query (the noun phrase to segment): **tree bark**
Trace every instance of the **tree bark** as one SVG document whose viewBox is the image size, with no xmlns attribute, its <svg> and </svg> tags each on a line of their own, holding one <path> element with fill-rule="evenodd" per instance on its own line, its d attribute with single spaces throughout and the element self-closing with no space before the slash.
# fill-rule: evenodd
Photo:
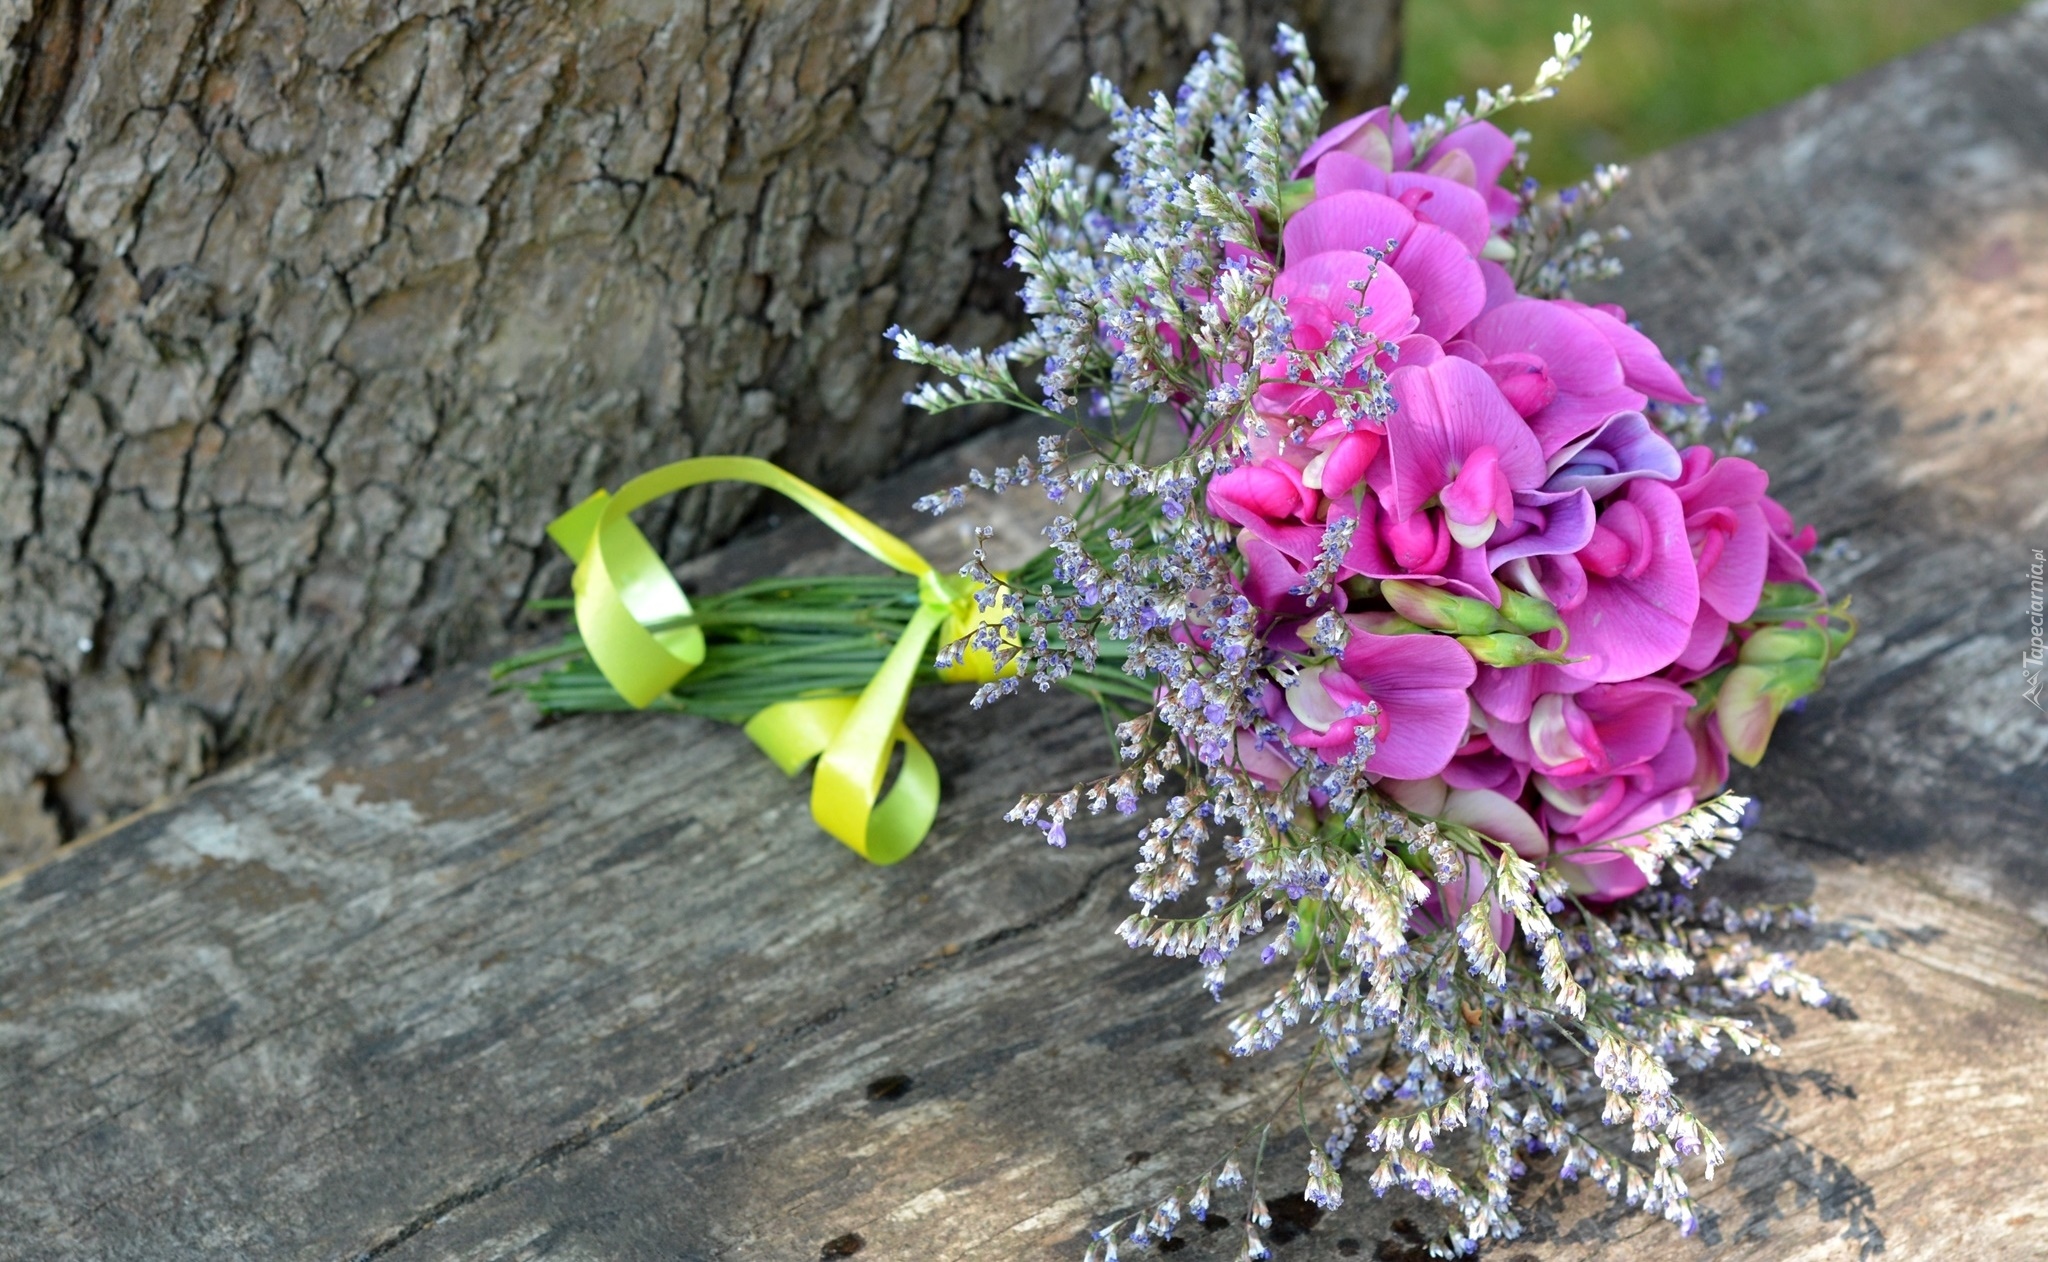
<svg viewBox="0 0 2048 1262">
<path fill-rule="evenodd" d="M 1018 322 L 1002 270 L 1001 190 L 1032 141 L 1100 156 L 1100 121 L 1084 100 L 1091 73 L 1147 88 L 1169 84 L 1215 29 L 1236 37 L 1261 71 L 1276 21 L 1302 20 L 1346 79 L 1327 85 L 1338 99 L 1385 86 L 1399 0 L 1126 0 L 211 0 L 0 0 L 0 786 L 0 860 L 19 860 L 181 786 L 229 757 L 274 747 L 363 697 L 502 643 L 524 601 L 563 582 L 541 532 L 548 518 L 598 486 L 656 461 L 709 452 L 773 456 L 829 486 L 842 488 L 958 436 L 960 426 L 908 420 L 880 333 L 892 323 L 967 342 L 999 339 Z M 687 496 L 655 533 L 678 558 L 730 532 L 754 502 L 750 493 Z"/>
</svg>

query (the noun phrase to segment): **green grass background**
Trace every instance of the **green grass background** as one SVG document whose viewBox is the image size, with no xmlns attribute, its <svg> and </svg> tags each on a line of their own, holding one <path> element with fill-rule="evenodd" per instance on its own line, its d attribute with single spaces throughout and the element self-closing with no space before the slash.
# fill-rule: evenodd
<svg viewBox="0 0 2048 1262">
<path fill-rule="evenodd" d="M 1504 83 L 1526 84 L 1549 49 L 1551 32 L 1567 28 L 1574 11 L 1591 17 L 1595 36 L 1580 70 L 1565 82 L 1557 99 L 1507 112 L 1500 122 L 1532 132 L 1531 171 L 1548 186 L 1581 178 L 1596 164 L 1626 160 L 1707 131 L 2019 7 L 2022 0 L 1406 0 L 1402 75 L 1412 91 L 1404 112 L 1412 117 L 1437 110 L 1445 98 Z"/>
</svg>

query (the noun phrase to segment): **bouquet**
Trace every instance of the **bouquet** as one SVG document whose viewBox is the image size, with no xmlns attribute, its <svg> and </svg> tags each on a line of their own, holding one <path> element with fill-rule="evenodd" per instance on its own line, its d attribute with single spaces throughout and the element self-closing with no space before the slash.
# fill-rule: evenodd
<svg viewBox="0 0 2048 1262">
<path fill-rule="evenodd" d="M 890 806 L 923 774 L 901 721 L 903 693 L 921 681 L 973 680 L 977 708 L 1032 686 L 1086 691 L 1111 712 L 1118 763 L 1102 779 L 1024 798 L 1008 816 L 1058 845 L 1081 812 L 1130 816 L 1140 845 L 1123 938 L 1134 948 L 1193 961 L 1218 1000 L 1234 974 L 1260 996 L 1229 1023 L 1238 1056 L 1297 1049 L 1283 1109 L 1187 1182 L 1094 1233 L 1089 1262 L 1169 1239 L 1236 1189 L 1243 1258 L 1266 1257 L 1265 1149 L 1300 1120 L 1308 1201 L 1333 1209 L 1352 1180 L 1433 1203 L 1432 1252 L 1448 1257 L 1521 1232 L 1511 1188 L 1536 1160 L 1692 1230 L 1696 1213 L 1685 1170 L 1723 1162 L 1722 1143 L 1674 1091 L 1676 1069 L 1771 1048 L 1744 1010 L 1766 995 L 1826 1004 L 1823 986 L 1755 937 L 1800 909 L 1730 909 L 1685 891 L 1733 847 L 1750 805 L 1725 791 L 1730 761 L 1757 763 L 1781 714 L 1815 689 L 1855 628 L 1806 571 L 1815 536 L 1772 498 L 1742 430 L 1757 408 L 1717 411 L 1694 390 L 1720 384 L 1710 353 L 1682 372 L 1616 307 L 1574 301 L 1571 285 L 1618 270 L 1585 218 L 1626 175 L 1613 167 L 1554 195 L 1522 177 L 1525 138 L 1487 120 L 1505 107 L 1550 97 L 1587 47 L 1590 25 L 1578 18 L 1525 91 L 1503 86 L 1411 122 L 1392 104 L 1327 128 L 1304 41 L 1283 26 L 1278 81 L 1251 91 L 1234 46 L 1219 38 L 1173 95 L 1136 106 L 1099 80 L 1093 97 L 1110 118 L 1115 169 L 1097 171 L 1054 152 L 1032 157 L 1007 201 L 1030 331 L 996 350 L 956 350 L 892 329 L 897 355 L 943 375 L 907 397 L 924 411 L 1001 404 L 1057 424 L 1032 454 L 920 501 L 932 513 L 1033 484 L 1061 508 L 1038 560 L 1004 575 L 980 554 L 956 576 L 864 543 L 902 576 L 760 583 L 691 608 L 676 588 L 636 610 L 606 567 L 605 536 L 658 487 L 586 504 L 556 524 L 578 567 L 579 638 L 511 665 L 567 664 L 527 685 L 553 711 L 655 704 L 741 721 L 789 770 L 818 755 L 813 813 L 871 858 L 901 858 L 932 816 Z M 784 473 L 780 486 L 857 543 L 874 528 Z M 803 706 L 825 707 L 795 740 L 778 731 Z M 904 770 L 881 796 L 891 740 L 905 744 Z M 616 634 L 639 635 L 634 654 L 597 646 Z"/>
</svg>

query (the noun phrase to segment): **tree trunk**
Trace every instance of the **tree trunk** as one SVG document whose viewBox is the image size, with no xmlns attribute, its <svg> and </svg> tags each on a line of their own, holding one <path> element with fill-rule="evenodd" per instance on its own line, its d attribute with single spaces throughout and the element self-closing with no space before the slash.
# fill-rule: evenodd
<svg viewBox="0 0 2048 1262">
<path fill-rule="evenodd" d="M 993 341 L 1018 323 L 1001 259 L 1000 191 L 1032 141 L 1099 156 L 1101 121 L 1084 99 L 1092 72 L 1146 88 L 1170 83 L 1214 29 L 1237 37 L 1260 72 L 1276 21 L 1304 20 L 1338 77 L 1333 98 L 1385 86 L 1399 0 L 1165 0 L 49 0 L 0 0 L 0 659 L 0 860 L 20 860 L 176 788 L 228 758 L 272 747 L 378 690 L 501 643 L 526 598 L 562 586 L 542 526 L 587 491 L 650 463 L 704 452 L 773 456 L 831 487 L 847 486 L 959 434 L 900 407 L 909 375 L 887 358 L 881 334 L 892 322 L 954 340 Z M 750 508 L 750 493 L 686 497 L 656 530 L 676 557 L 716 540 Z"/>
</svg>

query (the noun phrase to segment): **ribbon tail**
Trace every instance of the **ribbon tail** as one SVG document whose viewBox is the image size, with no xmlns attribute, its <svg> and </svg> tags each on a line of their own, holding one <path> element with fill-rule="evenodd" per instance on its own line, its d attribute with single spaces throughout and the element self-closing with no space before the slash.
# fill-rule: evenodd
<svg viewBox="0 0 2048 1262">
<path fill-rule="evenodd" d="M 920 741 L 899 720 L 881 750 L 885 768 L 888 751 L 898 741 L 904 746 L 904 763 L 889 793 L 876 804 L 868 797 L 829 788 L 830 803 L 822 806 L 814 785 L 813 818 L 826 831 L 872 862 L 881 865 L 893 864 L 910 854 L 928 833 L 935 817 L 941 789 L 935 762 Z M 842 697 L 786 702 L 766 707 L 745 725 L 744 732 L 787 775 L 794 776 L 829 747 L 847 725 L 859 702 Z"/>
<path fill-rule="evenodd" d="M 820 757 L 813 782 L 812 811 L 820 826 L 876 863 L 894 862 L 911 852 L 927 833 L 937 811 L 936 770 L 923 746 L 906 741 L 906 761 L 897 789 L 912 788 L 912 797 L 876 815 L 874 809 L 913 681 L 931 638 L 946 615 L 927 606 L 919 609 Z M 929 779 L 930 794 L 916 793 L 916 782 Z M 903 783 L 916 763 L 916 774 L 910 786 Z"/>
</svg>

